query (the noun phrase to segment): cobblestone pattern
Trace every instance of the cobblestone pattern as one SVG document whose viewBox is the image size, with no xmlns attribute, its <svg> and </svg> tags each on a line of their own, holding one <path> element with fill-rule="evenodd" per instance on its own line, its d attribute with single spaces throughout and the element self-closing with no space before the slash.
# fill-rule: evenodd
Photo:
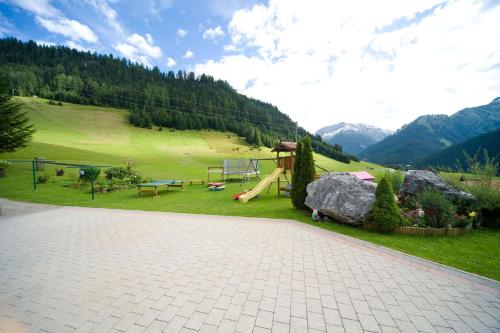
<svg viewBox="0 0 500 333">
<path fill-rule="evenodd" d="M 500 332 L 500 298 L 497 293 L 488 292 L 418 268 L 335 237 L 331 233 L 290 221 L 65 207 L 33 213 L 0 218 L 0 332 L 321 332 Z"/>
</svg>

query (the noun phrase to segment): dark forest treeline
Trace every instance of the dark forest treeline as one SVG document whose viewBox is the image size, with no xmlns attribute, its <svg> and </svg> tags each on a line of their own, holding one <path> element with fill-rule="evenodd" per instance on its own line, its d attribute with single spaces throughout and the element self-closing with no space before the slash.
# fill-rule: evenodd
<svg viewBox="0 0 500 333">
<path fill-rule="evenodd" d="M 182 71 L 176 72 L 162 72 L 156 67 L 151 69 L 122 58 L 81 51 L 61 46 L 52 46 L 38 45 L 33 41 L 23 42 L 13 38 L 0 39 L 0 70 L 7 75 L 13 93 L 26 96 L 37 95 L 44 98 L 80 104 L 116 107 L 130 109 L 130 121 L 133 125 L 146 128 L 154 125 L 179 129 L 211 129 L 234 132 L 243 137 L 251 144 L 272 147 L 278 140 L 295 140 L 296 125 L 288 116 L 280 112 L 275 106 L 247 97 L 236 92 L 228 83 L 204 74 L 200 76 Z M 317 152 L 340 161 L 349 163 L 351 157 L 343 154 L 340 146 L 333 146 L 322 141 L 320 137 L 316 136 L 311 138 L 313 149 Z M 299 138 L 309 134 L 300 127 L 297 130 Z"/>
</svg>

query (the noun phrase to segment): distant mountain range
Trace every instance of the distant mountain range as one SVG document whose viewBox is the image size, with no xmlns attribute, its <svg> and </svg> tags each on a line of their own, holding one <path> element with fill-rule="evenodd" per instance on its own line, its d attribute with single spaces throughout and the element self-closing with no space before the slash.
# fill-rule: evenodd
<svg viewBox="0 0 500 333">
<path fill-rule="evenodd" d="M 500 96 L 488 104 L 464 109 L 450 116 L 442 115 L 425 115 L 404 126 L 393 134 L 369 147 L 360 153 L 359 157 L 372 162 L 384 164 L 417 165 L 426 158 L 452 145 L 460 143 L 479 135 L 492 131 L 500 127 Z"/>
<path fill-rule="evenodd" d="M 467 163 L 464 151 L 470 156 L 474 156 L 478 152 L 478 161 L 483 162 L 484 160 L 484 149 L 486 149 L 490 158 L 500 159 L 500 128 L 499 128 L 491 132 L 477 136 L 458 144 L 453 145 L 438 152 L 433 154 L 417 163 L 417 167 L 424 168 L 429 166 L 440 167 L 447 167 L 455 170 L 459 168 L 467 168 Z"/>
<path fill-rule="evenodd" d="M 393 131 L 381 129 L 377 127 L 363 124 L 353 124 L 341 122 L 330 126 L 324 127 L 317 131 L 316 134 L 322 137 L 323 141 L 333 144 L 340 144 L 345 152 L 356 155 L 368 147 L 382 140 L 389 135 L 393 133 Z"/>
</svg>

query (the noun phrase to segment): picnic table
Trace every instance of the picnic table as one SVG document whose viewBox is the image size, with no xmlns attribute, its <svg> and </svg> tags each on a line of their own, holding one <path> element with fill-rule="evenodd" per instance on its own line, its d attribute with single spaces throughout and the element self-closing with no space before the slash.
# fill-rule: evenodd
<svg viewBox="0 0 500 333">
<path fill-rule="evenodd" d="M 152 192 L 156 195 L 153 197 L 159 197 L 158 192 L 159 188 L 161 187 L 165 187 L 165 189 L 176 188 L 180 188 L 182 192 L 184 189 L 184 181 L 182 180 L 156 180 L 149 182 L 145 183 L 137 184 L 138 190 L 138 196 L 140 196 L 142 192 Z"/>
</svg>

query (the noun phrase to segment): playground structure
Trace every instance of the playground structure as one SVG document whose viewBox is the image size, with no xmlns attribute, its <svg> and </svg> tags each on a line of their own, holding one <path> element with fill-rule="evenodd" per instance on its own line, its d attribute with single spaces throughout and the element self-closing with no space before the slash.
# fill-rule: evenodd
<svg viewBox="0 0 500 333">
<path fill-rule="evenodd" d="M 208 182 L 212 181 L 210 178 L 211 174 L 219 175 L 218 180 L 228 181 L 232 177 L 240 177 L 242 182 L 247 182 L 254 178 L 259 178 L 260 172 L 260 165 L 259 160 L 255 159 L 225 159 L 223 162 L 223 166 L 216 166 L 208 167 Z"/>
<path fill-rule="evenodd" d="M 276 162 L 276 169 L 268 176 L 260 180 L 258 184 L 251 190 L 249 192 L 237 195 L 237 199 L 242 203 L 245 203 L 258 195 L 267 187 L 268 191 L 273 183 L 277 183 L 278 197 L 282 191 L 287 192 L 290 190 L 291 178 L 293 171 L 295 159 L 296 142 L 281 142 L 271 151 L 276 153 L 276 158 L 251 159 L 251 161 L 258 161 L 271 160 Z M 280 156 L 280 153 L 287 153 L 290 155 L 284 156 Z M 281 178 L 282 175 L 284 178 L 284 182 Z M 282 186 L 283 182 L 286 186 Z"/>
</svg>

